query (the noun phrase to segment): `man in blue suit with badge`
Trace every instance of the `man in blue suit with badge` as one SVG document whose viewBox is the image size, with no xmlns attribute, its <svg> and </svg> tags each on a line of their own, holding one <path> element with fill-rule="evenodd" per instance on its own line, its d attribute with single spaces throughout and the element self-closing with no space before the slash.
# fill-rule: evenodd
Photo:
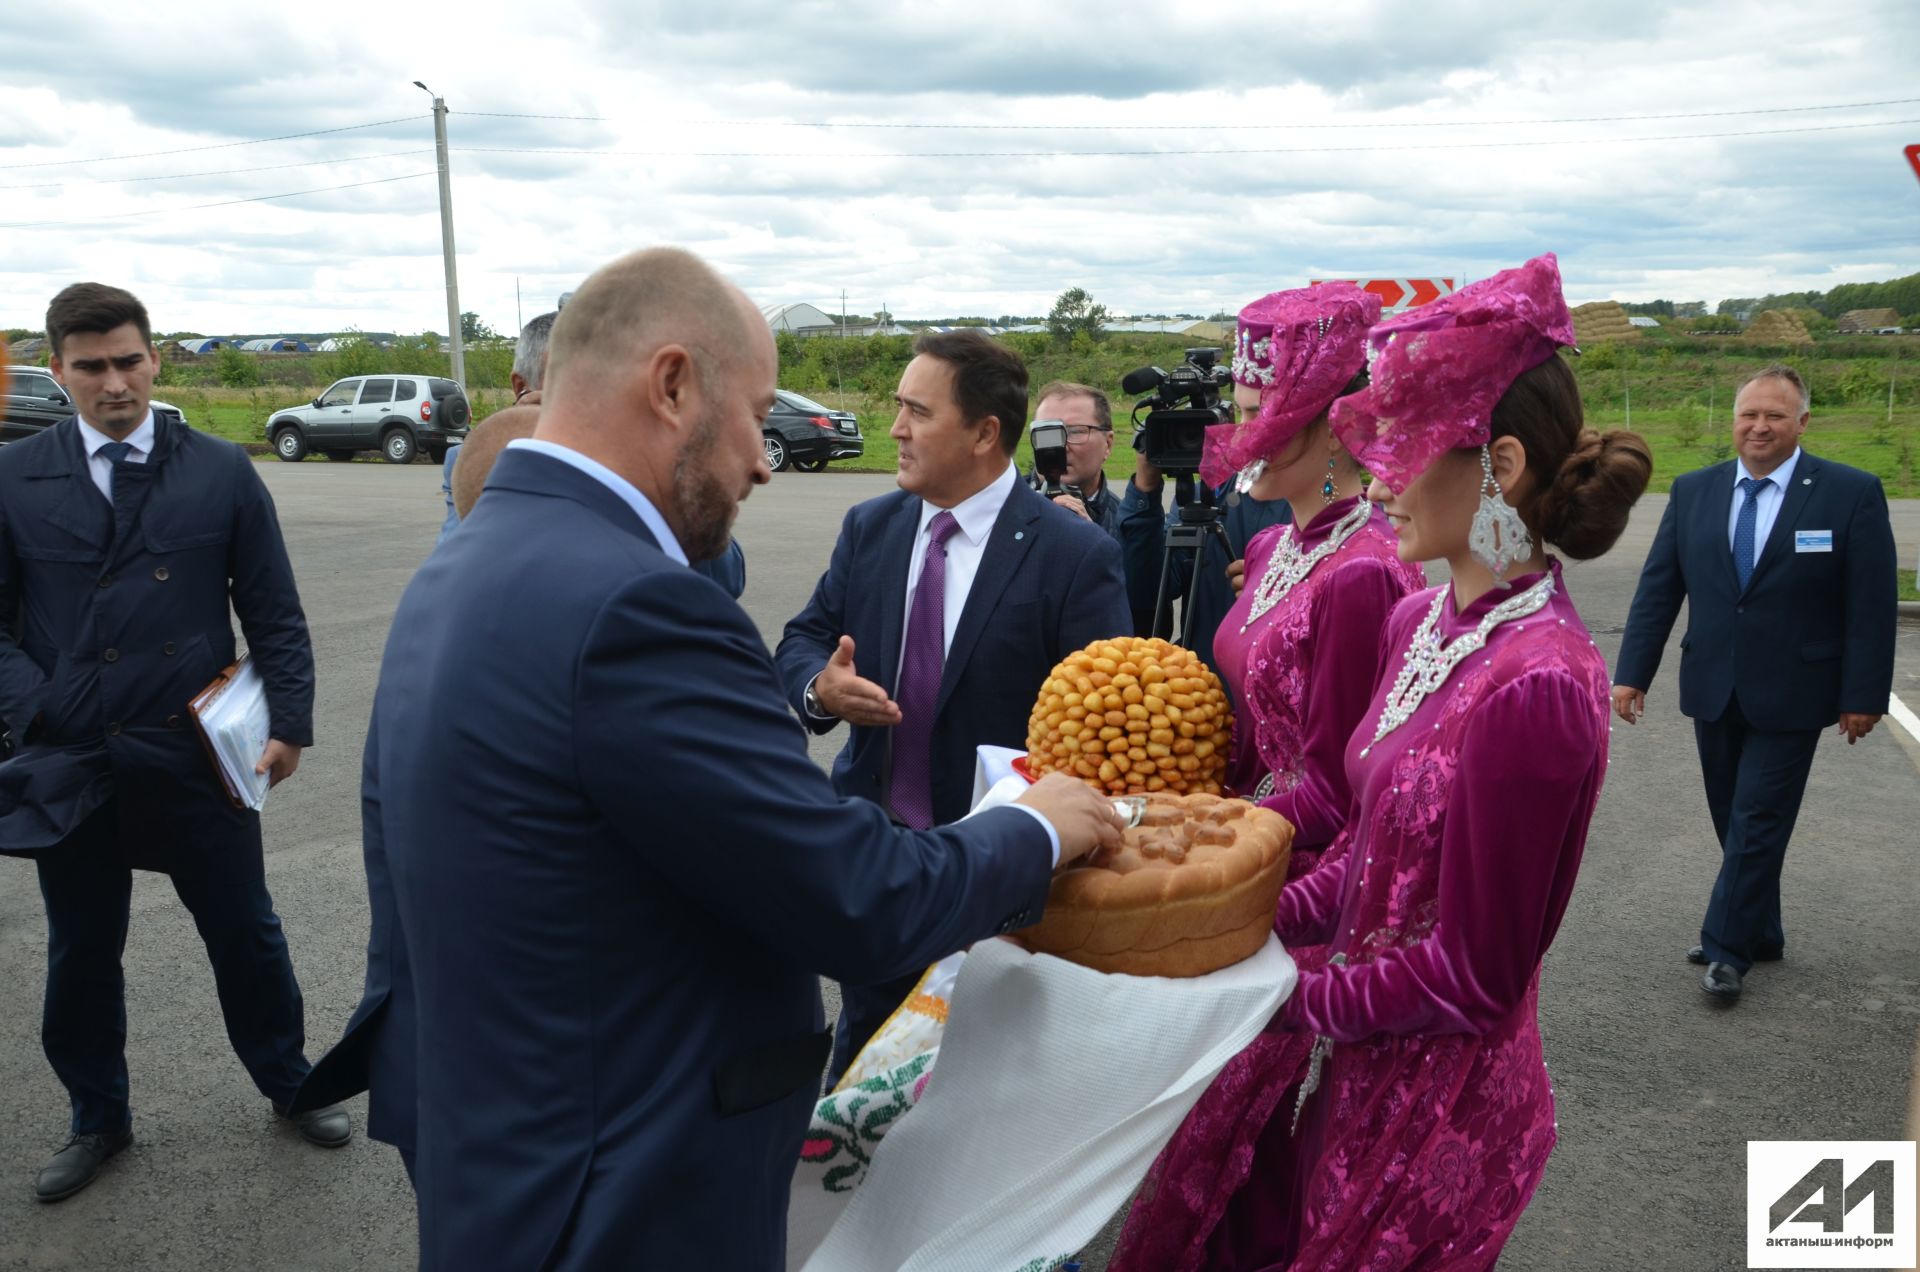
<svg viewBox="0 0 1920 1272">
<path fill-rule="evenodd" d="M 775 404 L 776 353 L 767 323 L 740 292 L 687 252 L 660 248 L 621 258 L 588 278 L 556 320 L 538 430 L 502 452 L 470 517 L 429 557 L 403 595 L 386 647 L 363 764 L 363 829 L 373 915 L 366 994 L 346 1037 L 315 1069 L 310 1088 L 371 1085 L 370 1133 L 402 1146 L 417 1187 L 422 1269 L 783 1268 L 788 1192 L 828 1049 L 818 976 L 881 980 L 1039 919 L 1053 869 L 1120 837 L 1113 806 L 1078 781 L 1037 784 L 1020 803 L 933 832 L 896 829 L 875 805 L 835 795 L 785 707 L 774 667 L 751 619 L 717 584 L 687 566 L 724 553 L 740 500 L 770 479 L 759 427 Z"/>
<path fill-rule="evenodd" d="M 1736 1002 L 1753 963 L 1779 960 L 1786 952 L 1779 893 L 1782 867 L 1820 735 L 1835 722 L 1850 745 L 1869 733 L 1889 707 L 1896 617 L 1895 551 L 1887 502 L 1878 478 L 1800 449 L 1811 411 L 1807 386 L 1792 368 L 1776 364 L 1757 372 L 1737 392 L 1733 432 L 1737 459 L 1677 478 L 1638 585 L 1614 678 L 1613 709 L 1629 724 L 1637 722 L 1682 601 L 1689 607 L 1688 627 L 1681 640 L 1680 709 L 1693 719 L 1709 808 L 1723 854 L 1692 962 L 1706 967 L 1701 986 L 1716 1002 Z"/>
<path fill-rule="evenodd" d="M 1020 481 L 1011 460 L 1025 426 L 1029 377 L 1018 355 L 980 332 L 964 330 L 920 336 L 897 391 L 898 490 L 849 509 L 829 564 L 806 608 L 787 624 L 776 654 L 787 698 L 809 731 L 824 735 L 845 720 L 851 732 L 832 769 L 835 790 L 873 802 L 906 827 L 922 829 L 959 820 L 971 807 L 977 748 L 984 743 L 1024 750 L 1031 707 L 1053 666 L 1097 639 L 1132 633 L 1118 545 L 1092 521 L 1055 505 Z M 913 989 L 922 968 L 882 985 L 844 984 L 830 1076 L 836 1077 Z"/>
</svg>

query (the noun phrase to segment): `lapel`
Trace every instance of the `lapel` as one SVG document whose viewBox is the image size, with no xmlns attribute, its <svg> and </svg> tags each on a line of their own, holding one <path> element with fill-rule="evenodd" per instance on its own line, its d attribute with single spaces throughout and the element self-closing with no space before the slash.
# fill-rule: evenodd
<svg viewBox="0 0 1920 1272">
<path fill-rule="evenodd" d="M 908 496 L 889 514 L 880 531 L 880 558 L 877 577 L 895 583 L 880 593 L 882 602 L 879 674 L 873 677 L 891 696 L 896 693 L 903 638 L 903 626 L 907 597 L 905 588 L 914 545 L 917 538 L 922 501 L 916 496 Z M 864 661 L 856 649 L 856 665 Z"/>
<path fill-rule="evenodd" d="M 26 478 L 59 483 L 50 488 L 48 506 L 44 514 L 46 521 L 105 554 L 112 538 L 112 513 L 93 482 L 74 416 L 53 426 L 45 435 L 46 443 L 32 447 L 33 460 L 24 467 Z"/>
<path fill-rule="evenodd" d="M 1819 488 L 1821 463 L 1803 449 L 1792 474 L 1791 483 L 1783 490 L 1783 500 L 1748 583 L 1749 593 L 1776 561 L 1790 552 L 1793 529 L 1812 493 Z"/>
<path fill-rule="evenodd" d="M 1017 481 L 994 525 L 943 666 L 943 676 L 935 711 L 936 720 L 948 701 L 986 624 L 1007 590 L 1007 585 L 1039 536 L 1034 524 L 1048 505 L 1046 500 Z"/>
</svg>

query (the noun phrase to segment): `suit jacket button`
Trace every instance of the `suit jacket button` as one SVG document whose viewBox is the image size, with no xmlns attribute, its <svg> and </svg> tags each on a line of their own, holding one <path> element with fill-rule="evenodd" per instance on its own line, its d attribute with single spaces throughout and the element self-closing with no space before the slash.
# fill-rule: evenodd
<svg viewBox="0 0 1920 1272">
<path fill-rule="evenodd" d="M 119 722 L 116 721 L 107 723 L 106 732 L 108 736 L 118 736 L 121 731 L 121 726 Z"/>
<path fill-rule="evenodd" d="M 182 724 L 182 717 L 176 714 L 167 717 L 165 721 L 166 727 L 171 728 L 179 728 Z"/>
<path fill-rule="evenodd" d="M 109 587 L 114 581 L 113 575 L 104 575 L 97 581 L 97 586 L 102 589 Z"/>
<path fill-rule="evenodd" d="M 170 577 L 170 572 L 167 566 L 158 566 L 153 573 L 153 577 L 158 581 L 167 581 Z"/>
<path fill-rule="evenodd" d="M 176 643 L 169 641 L 163 645 L 162 649 L 164 656 L 173 656 L 176 652 Z"/>
<path fill-rule="evenodd" d="M 102 660 L 108 663 L 112 663 L 117 661 L 120 656 L 116 648 L 107 648 L 102 655 Z"/>
</svg>

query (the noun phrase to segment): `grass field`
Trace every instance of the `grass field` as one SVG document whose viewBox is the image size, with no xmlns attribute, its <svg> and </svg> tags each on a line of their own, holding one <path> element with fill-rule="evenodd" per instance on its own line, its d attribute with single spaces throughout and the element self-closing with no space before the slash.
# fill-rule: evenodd
<svg viewBox="0 0 1920 1272">
<path fill-rule="evenodd" d="M 1900 601 L 1920 602 L 1920 588 L 1916 588 L 1916 571 L 1902 569 L 1897 571 L 1899 578 L 1899 597 Z"/>
<path fill-rule="evenodd" d="M 1826 458 L 1864 469 L 1880 477 L 1890 498 L 1920 498 L 1920 410 L 1901 407 L 1888 419 L 1885 410 L 1839 410 L 1832 414 L 1816 413 L 1805 440 L 1808 448 Z M 1731 457 L 1729 419 L 1707 420 L 1703 410 L 1691 406 L 1658 410 L 1633 410 L 1630 425 L 1649 440 L 1655 455 L 1654 492 L 1665 492 L 1676 475 Z M 194 426 L 237 441 L 265 442 L 264 425 L 273 409 L 302 404 L 321 390 L 199 388 L 171 386 L 157 390 L 157 395 L 183 409 Z M 894 472 L 897 449 L 888 432 L 894 416 L 890 400 L 875 395 L 817 392 L 811 395 L 830 407 L 857 412 L 866 444 L 863 459 L 835 464 L 834 471 Z M 1135 460 L 1127 421 L 1116 418 L 1117 439 L 1106 470 L 1118 482 L 1132 472 Z M 477 419 L 511 404 L 506 390 L 477 389 L 471 394 Z M 1625 410 L 1598 408 L 1589 403 L 1589 426 L 1605 429 L 1626 427 L 1628 416 Z M 1023 468 L 1031 459 L 1023 443 L 1019 458 Z"/>
</svg>

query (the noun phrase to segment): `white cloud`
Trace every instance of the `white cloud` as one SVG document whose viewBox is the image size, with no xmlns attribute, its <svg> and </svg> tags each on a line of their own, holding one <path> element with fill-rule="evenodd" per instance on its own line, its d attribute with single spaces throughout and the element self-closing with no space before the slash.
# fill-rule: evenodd
<svg viewBox="0 0 1920 1272">
<path fill-rule="evenodd" d="M 913 316 L 1044 311 L 1062 288 L 1082 284 L 1115 310 L 1210 310 L 1329 274 L 1480 276 L 1547 248 L 1560 252 L 1570 298 L 1717 298 L 1911 273 L 1917 189 L 1899 151 L 1920 127 L 1774 132 L 1920 117 L 1920 104 L 1781 114 L 1706 114 L 1907 97 L 1920 11 L 1895 0 L 1830 9 L 1739 3 L 1568 5 L 1383 1 L 1336 6 L 1119 0 L 915 6 L 864 0 L 704 5 L 563 0 L 539 6 L 472 3 L 456 13 L 348 3 L 293 10 L 91 11 L 0 15 L 11 117 L 0 159 L 0 226 L 0 243 L 0 325 L 37 326 L 47 297 L 78 276 L 117 281 L 143 294 L 161 327 L 201 330 L 439 329 L 445 325 L 436 184 L 430 175 L 269 201 L 190 207 L 429 172 L 431 124 L 417 78 L 449 99 L 462 306 L 511 329 L 517 278 L 528 317 L 612 255 L 651 242 L 681 242 L 708 255 L 763 302 L 800 301 Z M 600 122 L 502 118 L 479 112 L 604 116 Z M 263 144 L 227 144 L 345 127 L 352 130 Z M 1662 113 L 1694 118 L 1538 122 Z"/>
</svg>

